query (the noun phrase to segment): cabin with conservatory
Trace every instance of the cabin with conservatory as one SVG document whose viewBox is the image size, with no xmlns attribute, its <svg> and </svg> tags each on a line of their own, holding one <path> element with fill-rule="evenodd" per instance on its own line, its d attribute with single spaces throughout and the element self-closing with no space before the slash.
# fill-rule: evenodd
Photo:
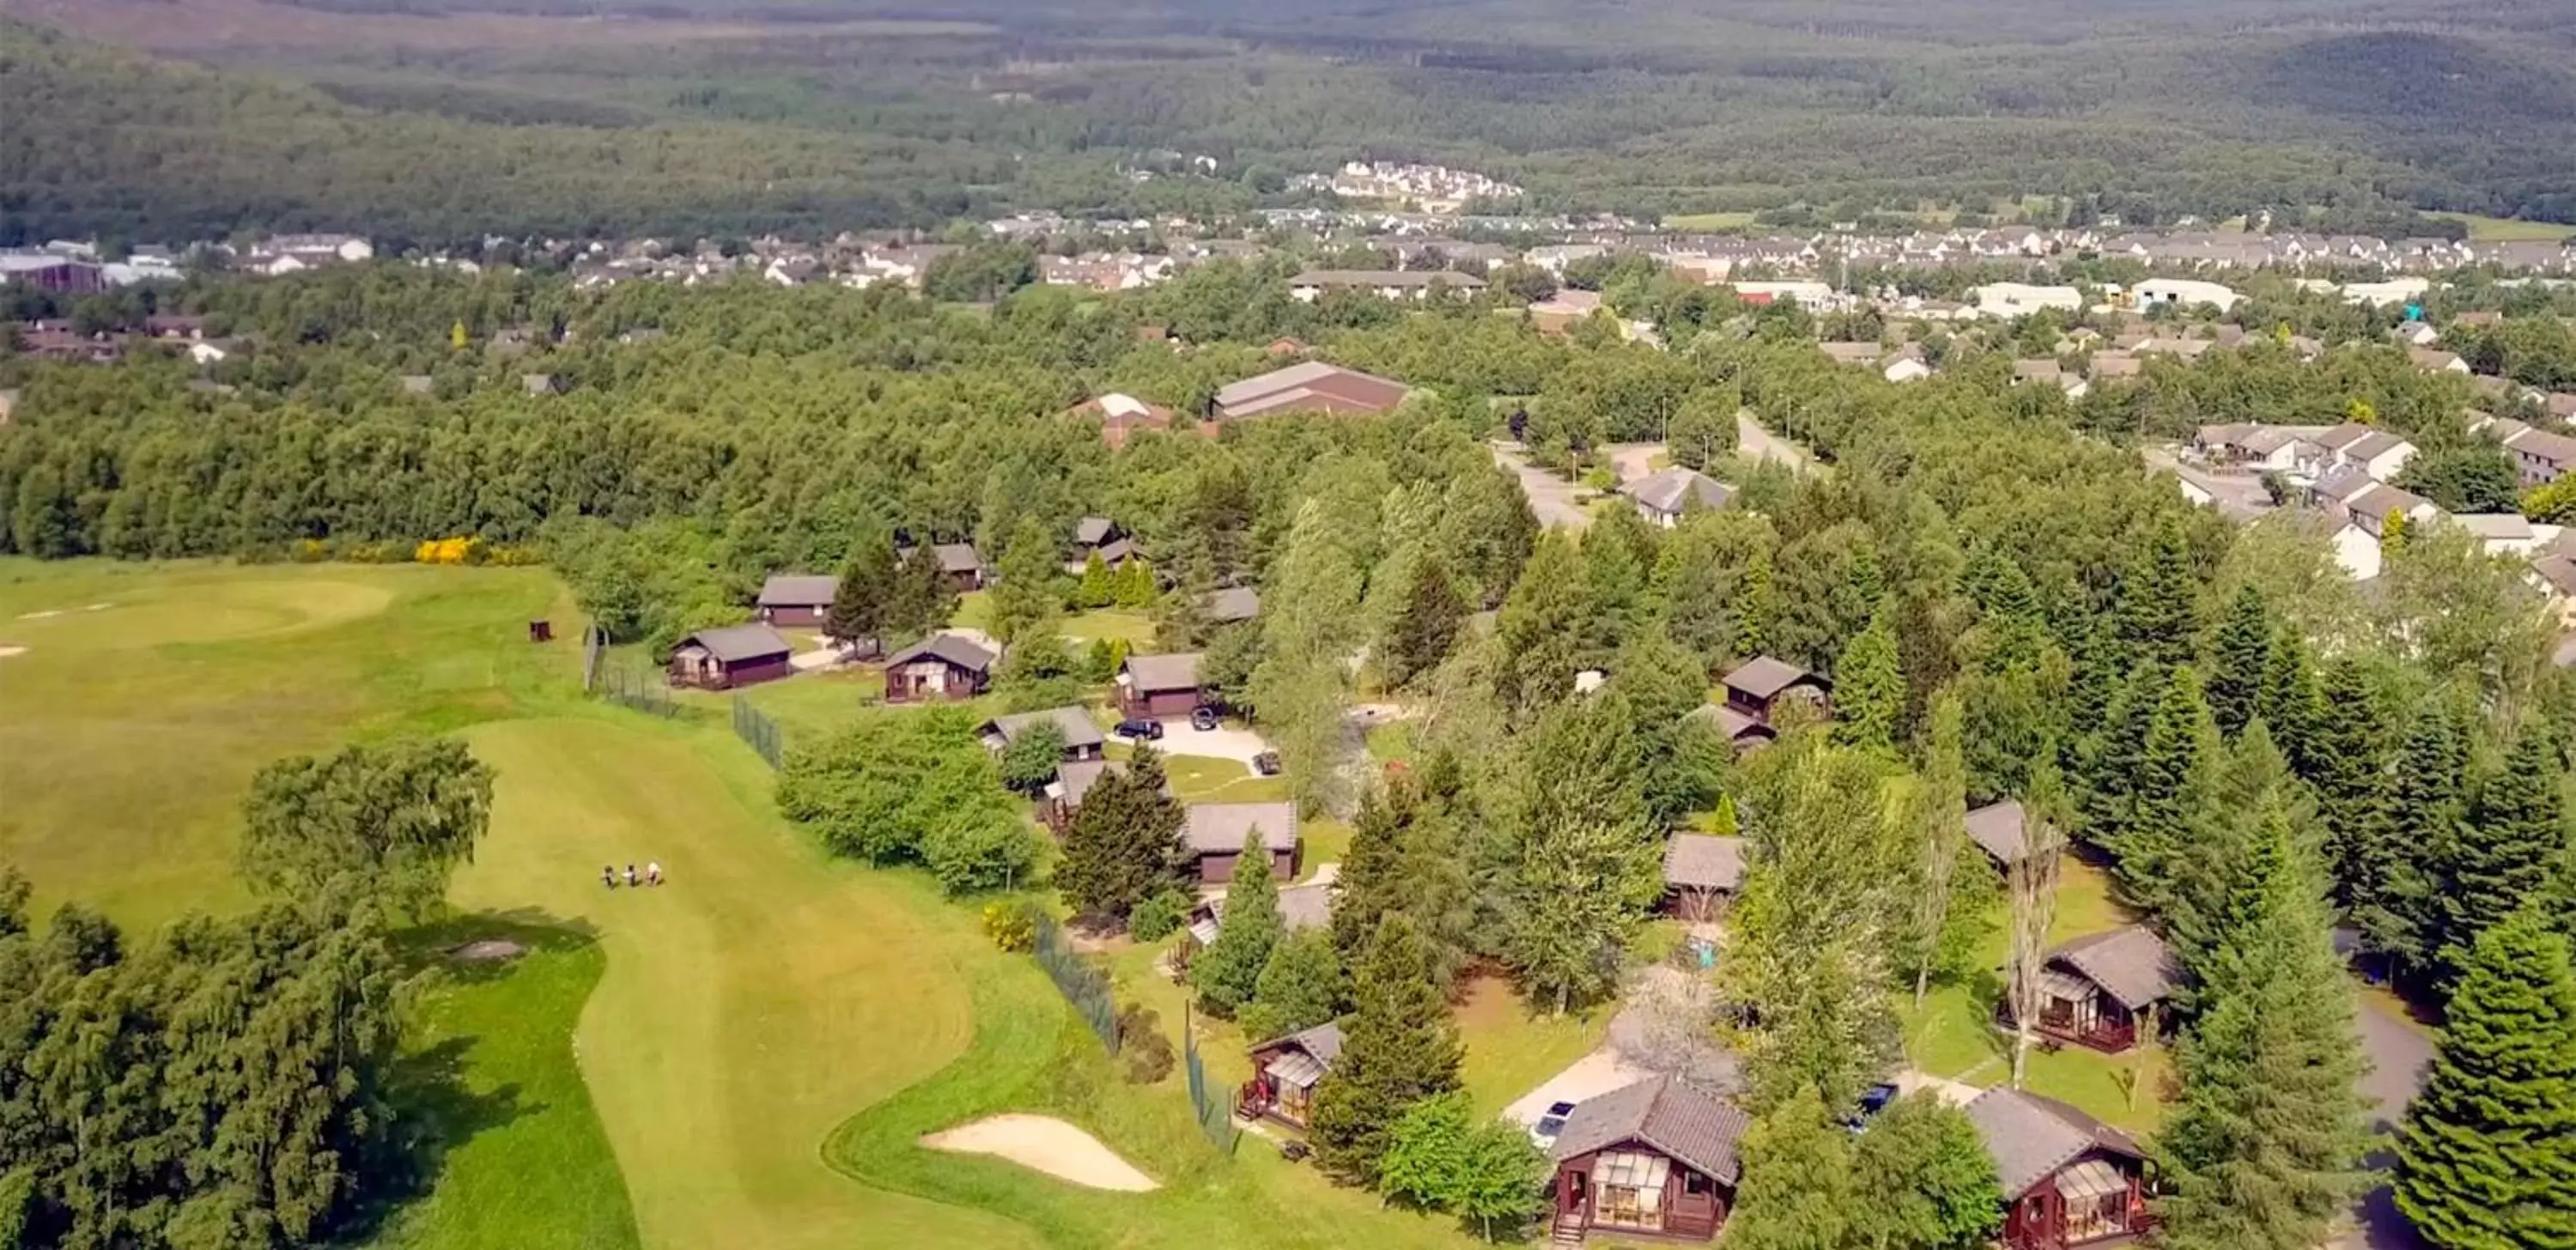
<svg viewBox="0 0 2576 1250">
<path fill-rule="evenodd" d="M 1741 1171 L 1735 1146 L 1750 1120 L 1732 1101 L 1673 1075 L 1662 1075 L 1585 1100 L 1569 1114 L 1551 1150 L 1555 1171 L 1551 1186 L 1551 1241 L 1564 1246 L 1596 1235 L 1617 1243 L 1640 1241 L 1708 1242 L 1716 1238 L 1733 1204 Z"/>
<path fill-rule="evenodd" d="M 2147 1207 L 2152 1183 L 2145 1150 L 2133 1137 L 2057 1100 L 2007 1088 L 1994 1088 L 1975 1098 L 1965 1109 L 1995 1162 L 2006 1214 L 1997 1242 L 2006 1250 L 2069 1250 L 2082 1246 L 2128 1244 L 2151 1230 L 2155 1222 Z"/>
</svg>

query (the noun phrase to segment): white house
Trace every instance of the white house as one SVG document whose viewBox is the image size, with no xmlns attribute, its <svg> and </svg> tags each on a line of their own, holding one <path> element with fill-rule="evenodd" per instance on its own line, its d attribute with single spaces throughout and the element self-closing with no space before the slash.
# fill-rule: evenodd
<svg viewBox="0 0 2576 1250">
<path fill-rule="evenodd" d="M 201 340 L 191 343 L 187 351 L 192 361 L 201 366 L 211 365 L 227 358 L 227 351 L 214 343 Z"/>
<path fill-rule="evenodd" d="M 2196 305 L 2210 305 L 2222 314 L 2231 310 L 2242 297 L 2232 289 L 2221 284 L 2191 279 L 2155 278 L 2140 283 L 2131 291 L 2136 305 L 2142 309 L 2158 305 L 2186 308 Z"/>
<path fill-rule="evenodd" d="M 1920 357 L 1901 354 L 1888 362 L 1882 372 L 1886 380 L 1893 383 L 1903 383 L 1923 380 L 1932 376 L 1933 369 Z"/>
<path fill-rule="evenodd" d="M 1770 303 L 1793 299 L 1803 307 L 1812 310 L 1832 307 L 1837 301 L 1833 289 L 1823 281 L 1741 281 L 1728 284 L 1742 300 L 1752 303 Z"/>
<path fill-rule="evenodd" d="M 2073 312 L 2081 308 L 2082 294 L 2073 286 L 2039 286 L 2009 282 L 1998 282 L 1973 288 L 1969 293 L 1978 315 L 2015 319 L 2047 308 Z"/>
<path fill-rule="evenodd" d="M 2342 297 L 2349 303 L 2360 305 L 2400 305 L 2419 301 L 2429 292 L 2431 284 L 2427 278 L 2415 276 L 2380 282 L 2348 283 L 2341 288 Z"/>
<path fill-rule="evenodd" d="M 2393 479 L 2416 454 L 2417 449 L 2411 442 L 2398 435 L 2354 422 L 2347 422 L 2317 434 L 2314 441 L 2329 453 L 2332 464 L 2357 466 L 2372 479 L 2383 482 Z"/>
</svg>

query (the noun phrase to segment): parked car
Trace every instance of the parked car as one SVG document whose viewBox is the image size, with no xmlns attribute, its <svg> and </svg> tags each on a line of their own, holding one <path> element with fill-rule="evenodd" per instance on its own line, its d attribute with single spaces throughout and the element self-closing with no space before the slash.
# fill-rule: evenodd
<svg viewBox="0 0 2576 1250">
<path fill-rule="evenodd" d="M 1559 1101 L 1551 1104 L 1530 1130 L 1531 1139 L 1543 1151 L 1551 1149 L 1564 1128 L 1567 1120 L 1576 1104 L 1569 1101 Z"/>
<path fill-rule="evenodd" d="M 1160 741 L 1164 736 L 1166 730 L 1160 721 L 1143 718 L 1131 718 L 1120 721 L 1114 729 L 1115 735 L 1133 740 Z"/>
<path fill-rule="evenodd" d="M 1867 1122 L 1885 1109 L 1898 1095 L 1897 1087 L 1891 1083 L 1881 1083 L 1872 1086 L 1862 1094 L 1856 1113 L 1846 1120 L 1846 1125 L 1852 1132 L 1861 1132 L 1866 1126 Z"/>
<path fill-rule="evenodd" d="M 1282 766 L 1278 753 L 1273 751 L 1264 751 L 1255 755 L 1251 762 L 1256 772 L 1263 776 L 1274 776 L 1280 773 Z"/>
<path fill-rule="evenodd" d="M 1219 717 L 1212 708 L 1200 707 L 1193 710 L 1190 717 L 1191 724 L 1194 729 L 1202 732 L 1215 731 L 1219 726 Z"/>
</svg>

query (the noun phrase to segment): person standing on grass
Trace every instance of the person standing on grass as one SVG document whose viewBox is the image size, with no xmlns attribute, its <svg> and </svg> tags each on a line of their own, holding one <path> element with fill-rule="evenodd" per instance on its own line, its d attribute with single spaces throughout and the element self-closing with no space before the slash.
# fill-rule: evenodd
<svg viewBox="0 0 2576 1250">
<path fill-rule="evenodd" d="M 657 861 L 652 861 L 647 864 L 646 878 L 648 885 L 659 886 L 662 882 L 662 871 Z"/>
<path fill-rule="evenodd" d="M 617 886 L 617 882 L 614 865 L 604 865 L 602 875 L 604 886 L 613 891 Z"/>
<path fill-rule="evenodd" d="M 639 885 L 639 875 L 635 866 L 630 861 L 625 870 L 625 877 L 626 883 L 630 888 Z"/>
</svg>

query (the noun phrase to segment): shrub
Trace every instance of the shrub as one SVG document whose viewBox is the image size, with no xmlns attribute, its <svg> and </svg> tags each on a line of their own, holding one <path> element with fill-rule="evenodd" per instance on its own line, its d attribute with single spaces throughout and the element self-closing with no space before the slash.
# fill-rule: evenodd
<svg viewBox="0 0 2576 1250">
<path fill-rule="evenodd" d="M 1025 953 L 1035 948 L 1036 922 L 1031 905 L 1024 901 L 997 901 L 987 905 L 982 912 L 981 922 L 985 934 L 1001 950 L 1012 953 Z"/>
<path fill-rule="evenodd" d="M 1190 897 L 1176 889 L 1165 889 L 1147 898 L 1136 906 L 1129 918 L 1129 931 L 1135 939 L 1145 942 L 1158 942 L 1181 928 L 1192 906 Z"/>
<path fill-rule="evenodd" d="M 1176 1064 L 1175 1050 L 1160 1028 L 1158 1013 L 1138 1003 L 1130 1003 L 1120 1010 L 1117 1022 L 1123 1078 L 1134 1084 L 1154 1084 L 1169 1076 Z"/>
</svg>

